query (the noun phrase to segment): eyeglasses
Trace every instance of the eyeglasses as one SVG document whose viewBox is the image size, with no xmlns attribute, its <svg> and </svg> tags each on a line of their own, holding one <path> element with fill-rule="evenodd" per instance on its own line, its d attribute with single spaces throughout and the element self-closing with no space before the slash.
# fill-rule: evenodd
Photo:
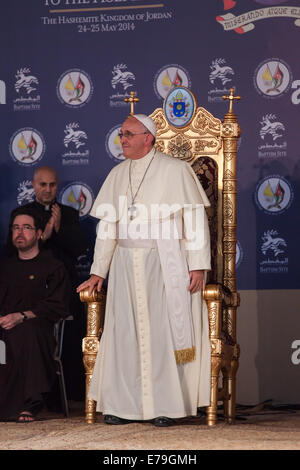
<svg viewBox="0 0 300 470">
<path fill-rule="evenodd" d="M 141 133 L 133 133 L 129 131 L 125 131 L 124 133 L 120 132 L 118 134 L 119 138 L 122 139 L 124 137 L 130 140 L 131 139 L 135 136 L 138 135 L 146 134 L 150 133 L 146 131 Z"/>
<path fill-rule="evenodd" d="M 29 224 L 25 224 L 20 226 L 18 225 L 12 225 L 12 231 L 14 231 L 14 232 L 22 230 L 22 231 L 27 232 L 31 230 L 36 230 L 36 228 L 29 225 Z"/>
</svg>

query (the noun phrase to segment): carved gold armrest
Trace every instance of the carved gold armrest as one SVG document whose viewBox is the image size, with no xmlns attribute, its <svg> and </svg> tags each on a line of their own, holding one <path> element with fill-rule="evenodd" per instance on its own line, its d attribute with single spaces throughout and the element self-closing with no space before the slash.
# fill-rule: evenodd
<svg viewBox="0 0 300 470">
<path fill-rule="evenodd" d="M 208 311 L 209 323 L 210 339 L 216 339 L 221 337 L 222 321 L 222 304 L 224 296 L 223 291 L 221 286 L 217 284 L 207 284 L 203 293 L 203 297 L 207 304 Z"/>
<path fill-rule="evenodd" d="M 209 321 L 210 331 L 210 338 L 221 338 L 222 330 L 224 333 L 224 325 L 222 326 L 222 321 L 226 323 L 223 312 L 224 309 L 236 309 L 240 304 L 240 296 L 238 292 L 231 292 L 220 284 L 208 284 L 205 289 L 203 293 L 203 297 L 207 304 L 208 310 Z"/>
</svg>

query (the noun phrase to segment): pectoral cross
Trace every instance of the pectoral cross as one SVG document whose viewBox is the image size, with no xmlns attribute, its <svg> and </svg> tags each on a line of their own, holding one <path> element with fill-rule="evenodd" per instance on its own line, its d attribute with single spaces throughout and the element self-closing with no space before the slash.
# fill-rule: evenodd
<svg viewBox="0 0 300 470">
<path fill-rule="evenodd" d="M 139 102 L 139 98 L 136 97 L 134 91 L 131 91 L 130 93 L 130 97 L 128 98 L 124 98 L 124 102 L 129 103 L 130 103 L 131 108 L 130 115 L 134 115 L 134 104 L 138 102 Z"/>
<path fill-rule="evenodd" d="M 227 98 L 230 102 L 229 109 L 228 113 L 233 114 L 233 100 L 239 100 L 242 98 L 239 96 L 234 96 L 234 88 L 232 88 L 231 87 L 229 97 L 228 95 L 224 95 L 221 97 L 225 100 L 227 100 Z"/>
<path fill-rule="evenodd" d="M 137 207 L 133 205 L 131 205 L 128 209 L 129 219 L 132 221 L 137 215 Z"/>
</svg>

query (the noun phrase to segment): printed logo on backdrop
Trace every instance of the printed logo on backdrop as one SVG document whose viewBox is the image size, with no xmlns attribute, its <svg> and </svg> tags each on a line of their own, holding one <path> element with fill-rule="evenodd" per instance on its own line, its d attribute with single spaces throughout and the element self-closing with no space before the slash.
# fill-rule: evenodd
<svg viewBox="0 0 300 470">
<path fill-rule="evenodd" d="M 186 126 L 190 122 L 194 115 L 196 106 L 196 102 L 194 97 L 192 93 L 187 89 L 183 87 L 175 87 L 167 96 L 164 102 L 164 110 L 166 118 L 171 125 L 175 127 L 182 127 Z"/>
<path fill-rule="evenodd" d="M 258 146 L 258 158 L 278 158 L 287 156 L 287 143 L 284 139 L 285 127 L 283 123 L 279 120 L 275 114 L 267 114 L 262 117 L 262 121 L 260 123 L 261 127 L 259 132 L 262 143 Z"/>
<path fill-rule="evenodd" d="M 5 105 L 6 103 L 6 86 L 4 81 L 2 80 L 0 80 L 0 106 L 1 104 Z"/>
<path fill-rule="evenodd" d="M 20 182 L 18 187 L 17 190 L 17 201 L 18 205 L 22 206 L 22 205 L 33 202 L 35 199 L 35 195 L 34 190 L 32 186 L 32 182 L 28 180 L 23 180 L 25 181 Z"/>
<path fill-rule="evenodd" d="M 31 68 L 22 68 L 17 71 L 15 78 L 16 80 L 14 85 L 16 97 L 13 101 L 14 105 L 14 111 L 29 111 L 40 110 L 40 96 L 38 93 L 38 89 L 39 81 L 37 77 L 31 73 Z"/>
<path fill-rule="evenodd" d="M 36 129 L 28 128 L 24 128 L 15 132 L 11 138 L 9 148 L 10 154 L 14 160 L 19 164 L 24 166 L 36 164 L 37 162 L 41 160 L 45 152 L 45 142 L 43 137 Z"/>
<path fill-rule="evenodd" d="M 65 136 L 63 142 L 66 149 L 69 149 L 62 154 L 62 164 L 65 166 L 69 166 L 88 165 L 89 163 L 90 150 L 87 147 L 87 143 L 88 137 L 85 131 L 81 130 L 78 122 L 73 122 L 66 125 L 64 132 Z"/>
<path fill-rule="evenodd" d="M 232 13 L 224 13 L 216 17 L 217 22 L 222 25 L 225 31 L 234 31 L 239 34 L 243 34 L 253 30 L 255 27 L 254 23 L 260 20 L 275 18 L 294 18 L 294 26 L 300 26 L 300 9 L 299 7 L 280 5 L 285 3 L 289 0 L 254 0 L 255 2 L 266 6 L 266 8 L 261 8 L 243 12 L 236 15 Z M 228 11 L 233 9 L 236 5 L 242 8 L 243 4 L 242 0 L 223 0 L 224 11 Z"/>
<path fill-rule="evenodd" d="M 291 85 L 292 79 L 292 75 L 289 66 L 281 59 L 268 59 L 259 64 L 254 74 L 254 85 L 258 93 L 265 97 L 271 98 L 275 98 L 280 97 L 287 92 Z"/>
<path fill-rule="evenodd" d="M 119 133 L 121 129 L 121 125 L 118 125 L 114 127 L 107 133 L 105 143 L 106 150 L 109 156 L 109 157 L 118 162 L 120 162 L 125 159 L 123 152 L 121 143 L 119 135 Z"/>
<path fill-rule="evenodd" d="M 280 214 L 286 211 L 290 206 L 293 200 L 293 191 L 290 183 L 285 178 L 275 175 L 266 177 L 258 183 L 255 194 L 255 201 L 259 209 L 263 210 L 266 214 L 275 215 Z"/>
<path fill-rule="evenodd" d="M 239 241 L 237 239 L 236 246 L 236 258 L 235 262 L 236 268 L 237 270 L 241 264 L 242 263 L 244 254 L 243 253 L 242 247 Z"/>
<path fill-rule="evenodd" d="M 260 252 L 263 257 L 259 264 L 261 274 L 288 273 L 288 257 L 286 256 L 287 244 L 285 239 L 280 236 L 277 230 L 272 229 L 265 231 L 261 239 L 261 243 Z"/>
<path fill-rule="evenodd" d="M 215 87 L 208 91 L 208 102 L 222 102 L 224 101 L 222 97 L 225 94 L 230 94 L 230 88 L 235 88 L 232 82 L 233 78 L 235 74 L 233 68 L 226 64 L 226 60 L 223 58 L 217 58 L 212 61 L 210 66 L 209 81 Z"/>
<path fill-rule="evenodd" d="M 81 70 L 77 69 L 71 69 L 71 70 L 64 72 L 60 77 L 58 81 L 57 88 L 57 96 L 61 102 L 69 107 L 74 108 L 78 108 L 83 106 L 89 102 L 93 93 L 93 87 L 92 82 L 90 78 L 87 73 Z"/>
<path fill-rule="evenodd" d="M 80 182 L 73 182 L 61 190 L 60 195 L 60 200 L 62 204 L 72 207 L 79 211 L 80 218 L 85 218 L 89 213 L 93 204 L 94 197 L 91 188 L 84 183 Z"/>
<path fill-rule="evenodd" d="M 154 89 L 156 96 L 160 99 L 165 99 L 169 92 L 175 88 L 182 86 L 186 88 L 191 88 L 191 80 L 188 71 L 181 66 L 177 64 L 173 64 L 162 67 L 156 74 L 154 80 Z"/>
<path fill-rule="evenodd" d="M 128 70 L 128 68 L 126 64 L 121 63 L 114 66 L 112 72 L 111 86 L 114 92 L 110 97 L 110 107 L 116 107 L 129 106 L 124 102 L 124 98 L 130 97 L 130 93 L 125 90 L 132 87 L 135 82 L 135 76 L 132 72 Z"/>
<path fill-rule="evenodd" d="M 297 105 L 300 104 L 300 80 L 295 80 L 292 84 L 291 88 L 296 91 L 293 91 L 292 93 L 291 100 L 293 104 Z"/>
</svg>

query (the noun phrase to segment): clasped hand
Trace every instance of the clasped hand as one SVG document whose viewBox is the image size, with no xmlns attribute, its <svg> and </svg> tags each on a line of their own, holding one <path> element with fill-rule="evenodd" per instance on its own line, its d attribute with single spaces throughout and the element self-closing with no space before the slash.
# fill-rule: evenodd
<svg viewBox="0 0 300 470">
<path fill-rule="evenodd" d="M 56 203 L 51 207 L 52 214 L 50 218 L 45 227 L 43 234 L 43 240 L 47 240 L 51 237 L 53 230 L 53 228 L 57 234 L 59 230 L 61 222 L 61 210 L 58 204 Z"/>
</svg>

